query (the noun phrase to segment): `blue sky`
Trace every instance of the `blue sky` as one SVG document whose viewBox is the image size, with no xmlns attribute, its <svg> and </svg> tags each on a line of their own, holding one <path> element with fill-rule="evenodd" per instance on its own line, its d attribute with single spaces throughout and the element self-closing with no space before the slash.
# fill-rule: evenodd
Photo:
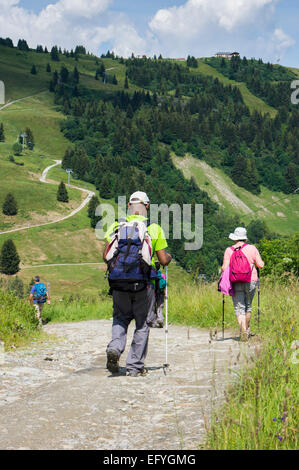
<svg viewBox="0 0 299 470">
<path fill-rule="evenodd" d="M 15 42 L 19 37 L 26 39 L 32 48 L 38 43 L 51 47 L 54 43 L 69 49 L 78 44 L 84 44 L 92 53 L 100 54 L 108 49 L 113 50 L 119 55 L 127 56 L 132 53 L 152 55 L 162 53 L 163 57 L 185 57 L 189 54 L 199 57 L 209 56 L 220 50 L 237 50 L 248 57 L 261 57 L 274 63 L 279 61 L 284 65 L 298 67 L 299 30 L 298 26 L 299 10 L 298 0 L 217 0 L 38 0 L 0 0 L 0 36 L 10 36 Z"/>
</svg>

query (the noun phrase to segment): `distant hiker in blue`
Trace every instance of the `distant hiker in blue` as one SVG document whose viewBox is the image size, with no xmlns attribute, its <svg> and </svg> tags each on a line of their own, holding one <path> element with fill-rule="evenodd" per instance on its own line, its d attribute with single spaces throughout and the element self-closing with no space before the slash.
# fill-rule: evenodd
<svg viewBox="0 0 299 470">
<path fill-rule="evenodd" d="M 43 307 L 46 302 L 50 305 L 50 300 L 48 291 L 44 283 L 40 282 L 40 278 L 39 276 L 35 276 L 34 280 L 34 284 L 32 288 L 31 292 L 29 296 L 29 302 L 34 305 L 34 306 L 36 310 L 36 318 L 38 319 L 40 327 L 42 324 L 42 313 Z"/>
<path fill-rule="evenodd" d="M 129 324 L 134 318 L 136 326 L 126 362 L 127 375 L 132 377 L 143 376 L 147 373 L 144 363 L 147 353 L 149 333 L 148 317 L 155 299 L 155 285 L 153 280 L 156 276 L 154 254 L 156 253 L 159 261 L 163 267 L 168 265 L 172 258 L 170 254 L 166 252 L 167 244 L 163 230 L 158 224 L 147 225 L 147 213 L 150 203 L 148 196 L 144 192 L 138 191 L 131 195 L 129 203 L 129 216 L 124 220 L 114 224 L 108 231 L 106 237 L 106 244 L 103 257 L 108 266 L 109 275 L 108 279 L 113 297 L 113 314 L 112 339 L 107 348 L 107 368 L 112 373 L 119 373 L 119 359 L 125 349 Z"/>
</svg>

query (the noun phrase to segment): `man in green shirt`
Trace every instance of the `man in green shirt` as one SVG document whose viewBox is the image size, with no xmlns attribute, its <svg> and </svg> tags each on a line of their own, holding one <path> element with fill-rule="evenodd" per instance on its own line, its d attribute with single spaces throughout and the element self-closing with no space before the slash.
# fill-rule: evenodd
<svg viewBox="0 0 299 470">
<path fill-rule="evenodd" d="M 127 375 L 134 376 L 145 375 L 144 362 L 147 352 L 149 332 L 148 315 L 152 310 L 152 306 L 155 299 L 154 285 L 149 281 L 144 290 L 137 292 L 126 292 L 113 290 L 113 315 L 112 340 L 107 347 L 107 367 L 110 372 L 115 373 L 119 372 L 119 359 L 125 348 L 126 344 L 127 330 L 131 321 L 135 318 L 136 326 L 130 350 L 126 361 Z M 150 224 L 147 229 L 152 241 L 152 266 L 155 267 L 154 256 L 156 254 L 161 265 L 165 266 L 169 264 L 172 258 L 170 254 L 166 252 L 167 244 L 163 230 L 158 224 Z M 147 219 L 146 217 L 150 202 L 145 192 L 137 191 L 131 195 L 129 203 L 129 216 L 125 219 L 129 222 L 135 220 L 139 220 L 146 223 Z M 103 257 L 106 262 L 106 256 L 112 234 L 118 228 L 118 222 L 115 222 L 108 231 L 106 237 L 106 244 Z"/>
</svg>

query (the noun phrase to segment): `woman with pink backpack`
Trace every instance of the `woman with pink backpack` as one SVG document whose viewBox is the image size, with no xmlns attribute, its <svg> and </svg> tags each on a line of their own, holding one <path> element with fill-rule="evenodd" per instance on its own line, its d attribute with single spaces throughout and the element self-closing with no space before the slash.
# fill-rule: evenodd
<svg viewBox="0 0 299 470">
<path fill-rule="evenodd" d="M 227 270 L 229 271 L 229 279 L 232 284 L 232 296 L 235 312 L 240 328 L 240 340 L 245 341 L 250 337 L 250 321 L 252 309 L 252 303 L 256 290 L 258 279 L 257 268 L 264 268 L 264 263 L 256 247 L 246 243 L 247 237 L 246 229 L 242 227 L 237 227 L 234 232 L 229 235 L 229 238 L 235 242 L 234 246 L 229 247 L 225 250 L 223 264 L 221 269 L 223 273 Z"/>
</svg>

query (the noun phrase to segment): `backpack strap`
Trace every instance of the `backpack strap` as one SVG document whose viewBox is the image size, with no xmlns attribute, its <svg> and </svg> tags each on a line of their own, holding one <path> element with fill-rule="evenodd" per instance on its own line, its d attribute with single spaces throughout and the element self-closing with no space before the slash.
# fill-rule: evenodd
<svg viewBox="0 0 299 470">
<path fill-rule="evenodd" d="M 247 247 L 247 243 L 244 243 L 242 246 L 234 248 L 233 246 L 231 247 L 230 247 L 233 252 L 238 250 L 242 250 L 246 245 Z"/>
</svg>

